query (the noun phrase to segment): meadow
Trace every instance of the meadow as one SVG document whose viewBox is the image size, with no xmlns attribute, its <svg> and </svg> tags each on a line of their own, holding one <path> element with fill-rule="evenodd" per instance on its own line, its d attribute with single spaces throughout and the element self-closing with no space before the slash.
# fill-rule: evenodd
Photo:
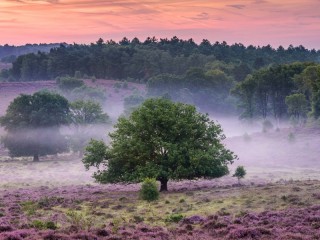
<svg viewBox="0 0 320 240">
<path fill-rule="evenodd" d="M 169 182 L 169 192 L 160 194 L 160 199 L 154 202 L 147 202 L 139 199 L 140 184 L 107 184 L 103 185 L 95 183 L 91 177 L 93 171 L 86 171 L 78 155 L 71 153 L 61 154 L 41 158 L 41 162 L 32 162 L 31 158 L 11 158 L 1 145 L 0 150 L 0 239 L 139 239 L 320 239 L 320 168 L 318 159 L 320 155 L 319 142 L 319 130 L 309 127 L 302 129 L 294 129 L 285 124 L 263 133 L 259 124 L 252 130 L 247 124 L 241 123 L 242 128 L 236 132 L 228 125 L 234 125 L 238 120 L 232 118 L 233 124 L 220 117 L 219 121 L 225 130 L 227 137 L 224 143 L 240 157 L 230 168 L 230 175 L 214 180 L 203 179 L 188 181 Z M 17 83 L 0 83 L 0 115 L 2 115 L 10 101 L 20 93 L 32 93 L 44 88 L 55 89 L 55 81 Z M 115 81 L 97 82 L 88 81 L 88 84 L 99 86 L 107 91 L 107 99 L 104 108 L 114 119 L 122 110 L 123 98 L 135 90 L 144 91 L 143 85 L 129 83 L 129 89 L 113 89 Z M 247 176 L 239 181 L 231 175 L 237 165 L 244 165 L 247 171 Z"/>
</svg>

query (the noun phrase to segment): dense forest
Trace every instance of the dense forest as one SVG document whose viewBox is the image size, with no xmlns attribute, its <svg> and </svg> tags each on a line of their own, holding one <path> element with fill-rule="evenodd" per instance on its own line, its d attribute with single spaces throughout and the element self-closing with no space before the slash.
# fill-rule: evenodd
<svg viewBox="0 0 320 240">
<path fill-rule="evenodd" d="M 53 48 L 59 47 L 61 45 L 58 43 L 54 43 L 48 44 L 42 43 L 44 44 L 28 44 L 20 46 L 15 46 L 6 44 L 4 45 L 0 45 L 0 60 L 3 62 L 13 62 L 18 56 L 30 53 L 36 53 L 39 51 L 44 52 L 48 52 Z"/>
<path fill-rule="evenodd" d="M 147 84 L 147 96 L 165 96 L 177 101 L 193 104 L 203 111 L 238 114 L 243 118 L 273 118 L 277 120 L 291 118 L 300 123 L 305 119 L 308 113 L 317 118 L 320 114 L 319 104 L 320 100 L 320 51 L 307 49 L 302 46 L 295 47 L 291 45 L 286 49 L 281 46 L 275 49 L 269 45 L 261 47 L 247 46 L 240 44 L 229 45 L 225 42 L 219 42 L 211 43 L 207 40 L 203 40 L 200 44 L 195 43 L 192 39 L 184 40 L 174 37 L 170 39 L 158 39 L 154 37 L 141 41 L 136 38 L 131 40 L 124 38 L 119 42 L 100 39 L 95 43 L 88 45 L 62 45 L 53 48 L 47 53 L 43 52 L 31 53 L 20 56 L 13 62 L 12 69 L 2 71 L 0 79 L 8 81 L 27 81 L 57 79 L 57 77 L 68 76 L 79 78 L 89 78 L 116 79 L 124 81 L 138 82 Z"/>
</svg>

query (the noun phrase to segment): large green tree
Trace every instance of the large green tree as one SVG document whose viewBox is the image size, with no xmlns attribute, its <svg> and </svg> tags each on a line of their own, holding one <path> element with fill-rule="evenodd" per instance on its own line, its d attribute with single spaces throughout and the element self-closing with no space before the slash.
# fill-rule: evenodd
<svg viewBox="0 0 320 240">
<path fill-rule="evenodd" d="M 27 95 L 23 94 L 13 100 L 8 107 L 5 116 L 1 117 L 0 120 L 1 125 L 7 130 L 7 134 L 3 139 L 4 145 L 9 149 L 10 155 L 14 157 L 23 156 L 33 156 L 35 161 L 39 161 L 39 156 L 43 155 L 54 154 L 67 150 L 67 146 L 65 138 L 60 134 L 59 129 L 60 126 L 68 123 L 69 105 L 67 100 L 60 95 L 47 92 L 38 92 L 32 95 Z"/>
<path fill-rule="evenodd" d="M 103 183 L 124 182 L 138 182 L 148 177 L 157 179 L 161 184 L 161 191 L 167 191 L 167 183 L 169 179 L 193 179 L 202 177 L 209 178 L 214 178 L 223 176 L 228 174 L 228 164 L 233 162 L 236 157 L 230 150 L 226 149 L 222 142 L 225 137 L 222 132 L 221 126 L 210 120 L 208 116 L 197 112 L 195 106 L 179 103 L 175 103 L 167 99 L 159 98 L 161 99 L 148 99 L 127 118 L 119 118 L 118 122 L 115 126 L 115 131 L 109 135 L 112 141 L 110 147 L 101 141 L 92 140 L 86 149 L 85 156 L 83 161 L 87 169 L 92 166 L 97 167 L 98 171 L 94 173 L 94 178 L 99 182 Z"/>
</svg>

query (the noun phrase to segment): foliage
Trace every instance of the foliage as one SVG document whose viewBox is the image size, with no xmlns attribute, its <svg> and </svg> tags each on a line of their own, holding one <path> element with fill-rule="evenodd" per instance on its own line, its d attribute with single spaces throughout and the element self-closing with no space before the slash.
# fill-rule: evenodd
<svg viewBox="0 0 320 240">
<path fill-rule="evenodd" d="M 228 164 L 233 162 L 236 157 L 230 150 L 226 149 L 221 142 L 225 137 L 222 133 L 221 127 L 210 120 L 208 116 L 197 112 L 194 106 L 178 103 L 174 103 L 167 99 L 148 99 L 137 109 L 133 111 L 129 118 L 120 117 L 115 127 L 115 132 L 109 134 L 112 140 L 110 149 L 103 142 L 93 141 L 88 145 L 83 161 L 86 167 L 94 166 L 99 168 L 100 164 L 107 168 L 97 171 L 94 175 L 96 180 L 103 183 L 110 182 L 138 182 L 147 177 L 154 178 L 161 182 L 161 190 L 167 190 L 167 181 L 170 179 L 191 179 L 203 177 L 210 178 L 215 178 L 228 174 Z"/>
<path fill-rule="evenodd" d="M 93 218 L 87 216 L 86 214 L 79 212 L 71 210 L 69 210 L 66 214 L 67 217 L 70 224 L 77 228 L 79 230 L 85 230 L 89 231 L 92 227 L 93 223 Z"/>
<path fill-rule="evenodd" d="M 96 88 L 83 85 L 83 86 L 75 88 L 70 92 L 68 94 L 66 97 L 72 101 L 81 100 L 92 100 L 97 101 L 102 103 L 103 102 L 106 100 L 106 95 L 103 89 Z"/>
<path fill-rule="evenodd" d="M 271 121 L 267 119 L 263 121 L 262 126 L 263 132 L 267 132 L 271 130 L 271 128 L 272 130 L 274 126 L 273 125 Z"/>
<path fill-rule="evenodd" d="M 219 42 L 211 43 L 205 39 L 199 44 L 195 43 L 192 39 L 185 40 L 174 37 L 170 38 L 158 39 L 149 37 L 143 41 L 136 39 L 121 41 L 117 43 L 111 40 L 107 41 L 98 41 L 94 44 L 86 45 L 80 44 L 64 45 L 54 48 L 48 53 L 43 53 L 31 54 L 18 57 L 13 63 L 12 74 L 16 80 L 24 80 L 53 79 L 58 76 L 74 76 L 75 72 L 80 72 L 84 75 L 108 79 L 125 79 L 129 78 L 146 81 L 149 78 L 161 74 L 170 74 L 179 75 L 183 74 L 192 67 L 198 67 L 203 68 L 209 64 L 220 68 L 224 71 L 228 71 L 236 81 L 242 81 L 253 69 L 257 69 L 274 63 L 278 64 L 285 63 L 290 63 L 298 61 L 317 61 L 319 55 L 319 51 L 309 50 L 301 46 L 294 47 L 290 45 L 286 50 L 281 46 L 276 50 L 269 45 L 261 47 L 249 46 L 245 46 L 240 43 L 229 45 L 225 42 Z M 1 55 L 1 50 L 6 51 L 8 55 L 12 46 L 0 47 L 0 57 Z M 219 61 L 219 64 L 212 62 Z"/>
<path fill-rule="evenodd" d="M 88 143 L 91 138 L 95 137 L 95 130 L 92 126 L 99 124 L 105 124 L 110 122 L 109 117 L 106 113 L 104 113 L 100 104 L 96 102 L 90 100 L 86 101 L 82 100 L 78 100 L 70 104 L 70 113 L 71 125 L 74 131 L 71 137 L 71 147 L 73 151 L 80 153 L 80 156 L 82 156 L 84 148 Z"/>
<path fill-rule="evenodd" d="M 109 118 L 109 116 L 105 113 L 104 113 L 100 104 L 96 102 L 89 100 L 85 101 L 83 100 L 79 100 L 70 104 L 70 110 L 71 122 L 76 125 L 85 125 L 92 124 L 107 123 Z"/>
<path fill-rule="evenodd" d="M 159 193 L 157 184 L 155 179 L 147 178 L 142 182 L 141 188 L 139 194 L 140 198 L 143 200 L 149 201 L 149 202 L 153 201 L 158 200 L 159 196 Z"/>
<path fill-rule="evenodd" d="M 302 91 L 302 86 L 300 89 L 299 85 L 303 86 L 302 82 L 298 84 L 297 75 L 303 74 L 304 70 L 315 65 L 314 63 L 291 63 L 293 64 L 274 65 L 268 68 L 264 68 L 254 72 L 250 75 L 242 82 L 238 83 L 233 90 L 233 94 L 239 98 L 240 102 L 239 107 L 243 109 L 242 117 L 247 118 L 261 117 L 265 119 L 268 117 L 272 117 L 276 119 L 282 119 L 286 117 L 288 110 L 285 101 L 286 97 L 290 95 L 295 91 Z"/>
<path fill-rule="evenodd" d="M 124 114 L 127 116 L 129 116 L 132 112 L 133 111 L 143 103 L 145 99 L 142 95 L 138 94 L 133 94 L 124 98 Z"/>
<path fill-rule="evenodd" d="M 301 124 L 303 123 L 303 121 L 307 114 L 307 109 L 308 103 L 304 94 L 298 93 L 294 94 L 293 94 L 286 97 L 285 102 L 288 107 L 288 112 L 290 115 L 294 125 Z"/>
<path fill-rule="evenodd" d="M 3 140 L 4 144 L 9 150 L 11 156 L 34 156 L 34 161 L 38 160 L 38 156 L 57 153 L 65 151 L 67 147 L 66 141 L 63 136 L 59 134 L 59 126 L 68 123 L 69 105 L 68 101 L 60 95 L 47 92 L 38 92 L 32 95 L 21 95 L 13 100 L 8 107 L 5 116 L 1 117 L 0 122 L 2 126 L 6 129 L 8 133 Z"/>
<path fill-rule="evenodd" d="M 57 228 L 56 224 L 54 222 L 50 221 L 46 221 L 44 222 L 40 220 L 34 220 L 31 225 L 35 228 L 41 230 L 47 229 L 56 230 Z"/>
<path fill-rule="evenodd" d="M 242 166 L 238 166 L 236 169 L 234 174 L 233 177 L 237 177 L 238 179 L 239 182 L 240 180 L 240 179 L 244 178 L 246 174 L 246 171 L 244 167 Z"/>
<path fill-rule="evenodd" d="M 168 216 L 167 217 L 165 220 L 167 222 L 172 222 L 177 223 L 181 221 L 184 217 L 182 214 L 172 214 Z"/>
<path fill-rule="evenodd" d="M 68 77 L 59 77 L 57 80 L 57 82 L 59 89 L 63 90 L 61 91 L 69 92 L 77 88 L 84 86 L 84 84 L 83 80 L 79 80 L 78 78 L 75 78 L 67 76 Z"/>
</svg>

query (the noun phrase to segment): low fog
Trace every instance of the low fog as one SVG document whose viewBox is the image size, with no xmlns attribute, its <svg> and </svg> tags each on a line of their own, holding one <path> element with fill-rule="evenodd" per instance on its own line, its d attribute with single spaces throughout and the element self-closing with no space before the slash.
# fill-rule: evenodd
<svg viewBox="0 0 320 240">
<path fill-rule="evenodd" d="M 247 175 L 243 182 L 248 184 L 266 182 L 285 181 L 307 179 L 318 179 L 320 175 L 320 163 L 318 159 L 320 152 L 318 145 L 320 139 L 319 134 L 312 129 L 306 129 L 298 130 L 288 127 L 284 122 L 279 129 L 273 128 L 264 133 L 262 130 L 262 124 L 259 122 L 252 123 L 252 127 L 247 123 L 242 122 L 235 118 L 224 118 L 220 117 L 215 119 L 222 127 L 227 138 L 224 141 L 227 147 L 236 153 L 239 159 L 234 162 L 230 167 L 230 175 L 213 181 L 212 185 L 222 181 L 228 183 L 237 181 L 231 177 L 235 168 L 240 165 L 244 165 L 247 171 Z M 1 187 L 28 186 L 40 186 L 44 185 L 49 186 L 83 184 L 95 184 L 91 176 L 94 170 L 86 171 L 83 166 L 79 152 L 62 153 L 49 156 L 42 156 L 39 163 L 32 162 L 32 157 L 20 157 L 12 158 L 8 156 L 8 152 L 1 144 L 0 157 L 0 179 Z M 91 126 L 81 130 L 81 136 L 77 136 L 87 142 L 90 138 L 103 139 L 107 142 L 109 141 L 108 132 L 112 131 L 112 124 L 107 125 Z M 74 127 L 62 127 L 61 132 L 70 138 L 73 135 Z M 112 116 L 113 122 L 118 116 L 116 114 Z M 4 135 L 3 128 L 0 134 Z"/>
<path fill-rule="evenodd" d="M 231 177 L 236 167 L 242 164 L 248 172 L 243 182 L 247 184 L 266 182 L 285 181 L 307 179 L 319 179 L 320 174 L 320 164 L 318 160 L 320 153 L 318 145 L 320 138 L 320 134 L 311 128 L 295 129 L 287 122 L 277 123 L 271 120 L 273 127 L 263 132 L 262 121 L 242 121 L 236 116 L 225 116 L 209 113 L 210 118 L 221 125 L 226 137 L 223 143 L 239 157 L 230 167 L 230 175 L 219 179 L 212 180 L 213 184 L 224 182 L 225 184 L 236 183 L 237 179 Z M 82 154 L 81 150 L 69 146 L 70 152 L 59 153 L 54 155 L 40 156 L 40 162 L 33 162 L 31 157 L 10 157 L 8 151 L 1 142 L 0 149 L 0 187 L 7 188 L 21 186 L 25 187 L 32 186 L 52 186 L 82 184 L 96 184 L 91 177 L 94 170 L 86 171 L 81 161 Z M 65 126 L 60 129 L 61 134 L 71 139 L 86 143 L 92 138 L 99 139 L 109 142 L 108 132 L 113 131 L 113 126 L 116 122 L 118 117 L 124 112 L 123 99 L 128 94 L 127 90 L 119 93 L 109 92 L 103 107 L 104 111 L 109 115 L 111 122 L 103 125 L 92 125 L 78 128 L 74 126 Z M 5 130 L 0 128 L 0 136 L 5 136 Z M 4 114 L 4 109 L 1 110 L 0 116 Z M 43 133 L 51 133 L 42 129 Z"/>
</svg>

